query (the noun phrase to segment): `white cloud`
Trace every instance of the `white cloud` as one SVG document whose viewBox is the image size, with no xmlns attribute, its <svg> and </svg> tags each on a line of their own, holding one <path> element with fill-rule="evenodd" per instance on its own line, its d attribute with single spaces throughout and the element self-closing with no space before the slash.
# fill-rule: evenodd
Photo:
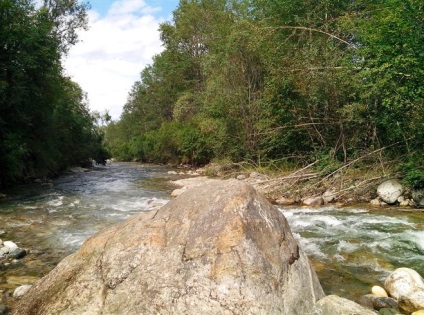
<svg viewBox="0 0 424 315">
<path fill-rule="evenodd" d="M 150 14 L 160 9 L 146 5 L 143 0 L 120 0 L 114 2 L 105 17 L 100 17 L 96 11 L 89 11 L 90 30 L 80 33 L 81 42 L 73 47 L 64 63 L 67 72 L 88 94 L 90 109 L 102 112 L 107 109 L 114 119 L 119 118 L 129 92 L 134 82 L 139 79 L 139 74 L 146 65 L 151 63 L 154 55 L 162 51 L 158 28 L 161 21 Z"/>
</svg>

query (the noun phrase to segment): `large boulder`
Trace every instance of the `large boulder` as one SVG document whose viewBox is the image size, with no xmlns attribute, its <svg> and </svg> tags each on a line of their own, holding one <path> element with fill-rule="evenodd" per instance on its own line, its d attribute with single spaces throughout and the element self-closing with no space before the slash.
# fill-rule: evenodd
<svg viewBox="0 0 424 315">
<path fill-rule="evenodd" d="M 399 182 L 395 180 L 388 180 L 379 185 L 377 189 L 377 193 L 380 198 L 385 202 L 389 204 L 391 204 L 396 203 L 398 198 L 402 195 L 403 189 L 402 185 Z"/>
<path fill-rule="evenodd" d="M 194 187 L 158 210 L 140 214 L 123 223 L 111 227 L 87 240 L 80 250 L 64 259 L 52 272 L 35 284 L 22 299 L 16 310 L 16 314 L 215 314 L 309 314 L 318 299 L 325 295 L 307 258 L 294 239 L 284 216 L 249 185 L 236 179 L 224 182 L 210 182 L 201 187 Z"/>
</svg>

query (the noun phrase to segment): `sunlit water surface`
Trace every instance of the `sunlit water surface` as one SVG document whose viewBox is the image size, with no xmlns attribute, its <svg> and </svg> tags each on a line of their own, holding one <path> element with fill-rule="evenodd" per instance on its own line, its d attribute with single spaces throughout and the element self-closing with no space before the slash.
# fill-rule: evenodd
<svg viewBox="0 0 424 315">
<path fill-rule="evenodd" d="M 103 167 L 99 167 L 87 173 L 80 173 L 63 176 L 46 185 L 38 184 L 22 186 L 8 192 L 8 201 L 0 203 L 0 237 L 3 241 L 12 240 L 20 246 L 31 250 L 30 254 L 20 262 L 16 262 L 6 266 L 0 262 L 0 291 L 12 290 L 21 283 L 34 281 L 47 273 L 63 258 L 77 249 L 89 236 L 111 224 L 121 221 L 136 213 L 157 208 L 167 203 L 173 187 L 168 184 L 169 179 L 178 179 L 177 175 L 167 175 L 168 169 L 164 167 L 132 163 L 114 163 Z M 398 267 L 405 266 L 413 268 L 424 276 L 424 215 L 420 212 L 408 212 L 397 210 L 372 210 L 364 208 L 343 208 L 329 207 L 318 209 L 288 207 L 280 209 L 289 221 L 293 232 L 313 264 L 327 294 L 336 294 L 353 299 L 368 292 L 371 285 L 380 284 L 390 271 Z"/>
</svg>

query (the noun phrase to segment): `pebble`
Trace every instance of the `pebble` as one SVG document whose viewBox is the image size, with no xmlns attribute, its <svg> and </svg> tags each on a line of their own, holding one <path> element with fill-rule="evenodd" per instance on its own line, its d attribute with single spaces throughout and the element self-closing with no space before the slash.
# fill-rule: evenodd
<svg viewBox="0 0 424 315">
<path fill-rule="evenodd" d="M 10 241 L 5 241 L 4 243 L 3 241 L 3 246 L 6 247 L 10 248 L 9 249 L 9 251 L 11 251 L 18 248 L 18 247 L 14 242 Z"/>
<path fill-rule="evenodd" d="M 380 286 L 373 286 L 371 290 L 372 294 L 373 294 L 378 297 L 388 297 L 388 295 L 385 289 Z"/>
<path fill-rule="evenodd" d="M 9 252 L 9 257 L 15 259 L 20 259 L 26 256 L 27 253 L 26 250 L 19 248 L 17 248 Z"/>
<path fill-rule="evenodd" d="M 31 289 L 32 285 L 22 285 L 18 287 L 14 290 L 13 296 L 15 299 L 19 299 L 21 298 Z"/>
</svg>

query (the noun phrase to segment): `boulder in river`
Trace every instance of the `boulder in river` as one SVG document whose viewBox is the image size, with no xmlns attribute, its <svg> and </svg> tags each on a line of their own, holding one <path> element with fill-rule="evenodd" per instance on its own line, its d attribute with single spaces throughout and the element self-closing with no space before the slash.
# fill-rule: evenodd
<svg viewBox="0 0 424 315">
<path fill-rule="evenodd" d="M 144 212 L 105 230 L 88 239 L 78 251 L 64 259 L 54 270 L 34 285 L 17 306 L 16 314 L 63 314 L 66 309 L 66 314 L 272 314 L 310 314 L 317 300 L 324 296 L 321 286 L 305 255 L 292 236 L 287 221 L 281 213 L 249 185 L 236 179 L 223 182 L 211 182 L 199 187 L 192 188 L 157 211 Z"/>
<path fill-rule="evenodd" d="M 409 268 L 398 268 L 393 272 L 389 275 L 385 281 L 385 287 L 392 298 L 398 299 L 404 295 L 408 295 L 416 288 L 424 288 L 424 282 L 420 275 L 414 270 Z"/>
<path fill-rule="evenodd" d="M 397 181 L 395 180 L 388 180 L 379 185 L 377 189 L 377 193 L 380 198 L 385 202 L 389 204 L 393 204 L 396 203 L 398 198 L 402 195 L 403 189 L 402 185 Z"/>
</svg>

